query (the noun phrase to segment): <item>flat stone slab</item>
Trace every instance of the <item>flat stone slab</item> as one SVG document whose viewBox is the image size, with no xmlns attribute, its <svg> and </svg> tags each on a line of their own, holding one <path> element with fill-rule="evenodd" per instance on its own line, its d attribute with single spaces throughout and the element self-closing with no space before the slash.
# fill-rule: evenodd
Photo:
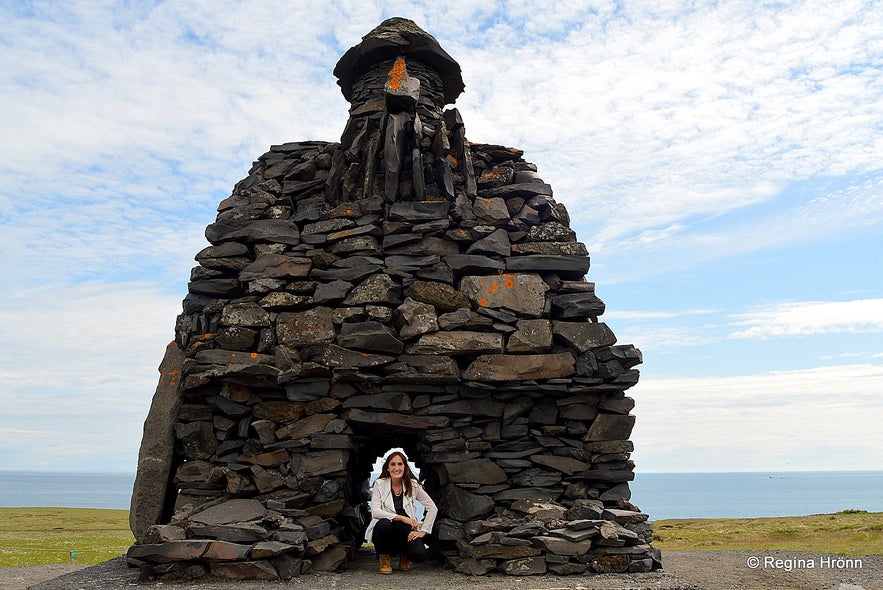
<svg viewBox="0 0 883 590">
<path fill-rule="evenodd" d="M 209 525 L 221 525 L 236 522 L 245 522 L 261 518 L 266 514 L 266 509 L 258 500 L 252 499 L 235 499 L 211 507 L 195 514 L 191 515 L 190 520 Z"/>
</svg>

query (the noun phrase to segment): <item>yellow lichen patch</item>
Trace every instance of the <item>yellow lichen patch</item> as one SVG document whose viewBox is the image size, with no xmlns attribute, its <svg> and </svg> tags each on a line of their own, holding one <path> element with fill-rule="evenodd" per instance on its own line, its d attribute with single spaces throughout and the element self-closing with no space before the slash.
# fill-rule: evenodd
<svg viewBox="0 0 883 590">
<path fill-rule="evenodd" d="M 388 73 L 388 79 L 386 84 L 391 90 L 396 91 L 400 88 L 407 76 L 407 70 L 405 61 L 403 57 L 398 57 L 394 63 L 391 69 Z"/>
</svg>

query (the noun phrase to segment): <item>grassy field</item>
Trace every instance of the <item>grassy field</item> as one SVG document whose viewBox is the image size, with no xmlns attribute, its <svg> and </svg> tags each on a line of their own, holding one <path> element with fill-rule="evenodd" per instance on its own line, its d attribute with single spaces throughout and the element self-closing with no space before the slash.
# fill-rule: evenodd
<svg viewBox="0 0 883 590">
<path fill-rule="evenodd" d="M 883 553 L 883 513 L 870 513 L 863 511 L 845 511 L 834 514 L 791 517 L 740 519 L 661 520 L 654 523 L 654 546 L 664 551 L 693 550 L 779 550 L 803 551 L 857 556 Z"/>
<path fill-rule="evenodd" d="M 0 508 L 0 567 L 14 567 L 73 562 L 84 565 L 93 565 L 124 554 L 134 540 L 128 526 L 128 510 L 49 508 Z"/>
<path fill-rule="evenodd" d="M 690 550 L 787 550 L 856 555 L 883 554 L 883 513 L 848 511 L 835 514 L 777 518 L 668 520 L 654 522 L 655 536 L 654 546 L 665 551 Z M 44 508 L 0 508 L 0 567 L 14 567 L 71 562 L 71 552 L 77 552 L 73 562 L 84 565 L 93 565 L 124 554 L 134 540 L 128 526 L 128 510 Z"/>
</svg>

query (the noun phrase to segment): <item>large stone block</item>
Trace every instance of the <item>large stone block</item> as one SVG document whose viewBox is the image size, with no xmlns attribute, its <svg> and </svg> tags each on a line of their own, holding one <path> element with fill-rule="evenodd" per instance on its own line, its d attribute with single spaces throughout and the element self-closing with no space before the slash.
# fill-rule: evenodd
<svg viewBox="0 0 883 590">
<path fill-rule="evenodd" d="M 591 541 L 587 540 L 576 542 L 557 537 L 545 536 L 539 536 L 534 539 L 545 551 L 558 555 L 570 557 L 585 555 L 591 547 Z"/>
<path fill-rule="evenodd" d="M 309 452 L 296 455 L 291 459 L 291 471 L 299 478 L 316 476 L 339 472 L 345 470 L 349 459 L 349 452 L 345 450 L 324 450 L 326 451 Z"/>
<path fill-rule="evenodd" d="M 505 309 L 526 317 L 541 317 L 545 306 L 545 294 L 549 287 L 537 274 L 503 274 L 487 276 L 467 276 L 462 278 L 460 290 L 476 307 L 487 307 L 493 309 Z"/>
<path fill-rule="evenodd" d="M 395 324 L 399 331 L 401 338 L 407 339 L 431 332 L 437 331 L 439 328 L 435 307 L 427 303 L 419 302 L 409 297 L 405 299 L 404 303 L 395 310 L 393 317 Z"/>
<path fill-rule="evenodd" d="M 342 347 L 356 349 L 397 354 L 403 351 L 404 344 L 393 330 L 379 322 L 361 322 L 359 323 L 345 323 L 341 327 L 337 341 Z"/>
<path fill-rule="evenodd" d="M 468 380 L 496 382 L 526 380 L 531 379 L 550 379 L 567 377 L 575 373 L 575 359 L 571 353 L 558 353 L 556 354 L 517 355 L 496 354 L 492 355 L 481 355 L 469 366 L 463 374 L 463 378 Z"/>
<path fill-rule="evenodd" d="M 499 352 L 503 351 L 503 336 L 497 333 L 462 331 L 439 331 L 422 335 L 417 342 L 409 346 L 408 350 L 409 354 L 428 355 L 467 355 Z"/>
<path fill-rule="evenodd" d="M 344 301 L 344 305 L 385 304 L 396 304 L 400 303 L 400 288 L 393 278 L 386 274 L 377 274 L 369 277 L 353 289 L 349 294 Z"/>
<path fill-rule="evenodd" d="M 599 414 L 594 420 L 583 440 L 589 442 L 619 440 L 628 440 L 635 423 L 635 415 L 607 414 Z"/>
<path fill-rule="evenodd" d="M 207 525 L 223 525 L 238 522 L 247 522 L 261 518 L 268 512 L 260 501 L 255 499 L 232 499 L 191 515 L 189 520 Z"/>
<path fill-rule="evenodd" d="M 447 463 L 443 465 L 443 470 L 449 482 L 456 483 L 481 484 L 490 485 L 505 482 L 507 479 L 506 473 L 492 461 L 488 459 L 473 459 L 463 461 Z"/>
<path fill-rule="evenodd" d="M 509 335 L 506 347 L 506 351 L 512 353 L 530 352 L 532 353 L 545 352 L 551 347 L 553 338 L 551 324 L 548 320 L 538 319 L 540 320 L 520 320 L 516 322 L 516 331 Z"/>
<path fill-rule="evenodd" d="M 307 311 L 288 313 L 280 313 L 277 318 L 276 329 L 277 337 L 280 344 L 295 346 L 303 346 L 307 345 L 333 342 L 336 334 L 333 323 L 333 309 L 326 307 L 318 307 Z"/>
<path fill-rule="evenodd" d="M 198 422 L 180 423 L 175 424 L 175 434 L 182 446 L 183 453 L 187 459 L 192 460 L 207 459 L 213 455 L 218 446 L 218 442 L 215 437 L 213 432 L 211 423 L 207 422 L 199 421 Z"/>
<path fill-rule="evenodd" d="M 245 243 L 264 242 L 296 245 L 300 243 L 300 236 L 297 226 L 287 220 L 279 219 L 263 219 L 243 222 L 217 222 L 207 226 L 205 233 L 206 239 L 215 246 L 224 242 L 235 241 Z"/>
<path fill-rule="evenodd" d="M 415 280 L 404 292 L 405 295 L 412 298 L 417 301 L 429 304 L 440 310 L 452 312 L 458 309 L 469 307 L 469 300 L 461 293 L 448 284 L 432 281 L 427 281 Z"/>
<path fill-rule="evenodd" d="M 588 292 L 582 293 L 572 293 L 553 296 L 551 300 L 552 306 L 551 310 L 554 318 L 562 320 L 594 318 L 603 314 L 605 309 L 605 305 L 594 293 Z"/>
<path fill-rule="evenodd" d="M 368 425 L 385 431 L 391 428 L 396 428 L 411 431 L 422 431 L 432 428 L 444 428 L 450 424 L 450 419 L 444 416 L 422 416 L 391 413 L 370 412 L 354 408 L 346 411 L 344 415 L 345 419 L 355 424 Z"/>
<path fill-rule="evenodd" d="M 568 278 L 580 278 L 589 271 L 589 258 L 582 256 L 550 255 L 538 255 L 513 256 L 507 260 L 507 270 L 515 272 L 553 272 Z"/>
<path fill-rule="evenodd" d="M 225 305 L 222 312 L 220 322 L 224 326 L 261 327 L 268 327 L 270 323 L 269 313 L 255 303 L 235 303 L 233 304 Z"/>
<path fill-rule="evenodd" d="M 554 321 L 552 329 L 555 336 L 559 340 L 572 346 L 580 352 L 586 352 L 598 348 L 615 344 L 616 339 L 613 333 L 604 322 L 578 322 Z"/>
<path fill-rule="evenodd" d="M 151 525 L 161 524 L 164 514 L 170 512 L 171 507 L 166 505 L 167 489 L 171 481 L 174 445 L 175 441 L 174 424 L 181 405 L 181 371 L 185 356 L 175 343 L 169 343 L 159 369 L 160 377 L 147 417 L 144 423 L 142 440 L 139 452 L 137 470 L 130 506 L 129 525 L 136 540 L 140 541 Z"/>
<path fill-rule="evenodd" d="M 202 557 L 213 541 L 209 540 L 175 540 L 157 544 L 134 545 L 128 549 L 127 558 L 154 563 L 167 563 L 177 561 L 191 561 Z"/>
<path fill-rule="evenodd" d="M 456 520 L 463 522 L 482 518 L 490 514 L 494 508 L 494 500 L 487 496 L 470 493 L 456 485 L 450 484 L 443 489 L 440 500 L 440 504 L 446 515 Z"/>
<path fill-rule="evenodd" d="M 308 277 L 312 264 L 310 258 L 292 256 L 272 253 L 268 253 L 257 257 L 253 262 L 241 270 L 239 274 L 240 281 L 245 282 L 257 279 L 269 278 L 292 279 Z"/>
</svg>

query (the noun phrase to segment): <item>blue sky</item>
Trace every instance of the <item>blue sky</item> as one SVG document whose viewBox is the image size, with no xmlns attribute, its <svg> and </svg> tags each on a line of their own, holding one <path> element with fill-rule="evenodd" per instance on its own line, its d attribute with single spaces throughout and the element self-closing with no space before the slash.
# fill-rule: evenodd
<svg viewBox="0 0 883 590">
<path fill-rule="evenodd" d="M 736 0 L 710 3 L 648 2 L 401 2 L 325 0 L 269 5 L 262 2 L 4 2 L 0 8 L 0 365 L 0 469 L 134 470 L 143 424 L 191 268 L 217 204 L 271 144 L 310 139 L 338 140 L 348 109 L 331 73 L 338 58 L 385 17 L 407 16 L 434 35 L 462 67 L 467 90 L 457 101 L 470 140 L 519 147 L 570 210 L 573 226 L 592 254 L 591 279 L 607 305 L 606 320 L 623 343 L 635 343 L 645 354 L 641 383 L 629 392 L 637 401 L 634 457 L 640 471 L 717 471 L 883 469 L 883 206 L 883 10 L 874 2 L 759 3 Z"/>
</svg>

